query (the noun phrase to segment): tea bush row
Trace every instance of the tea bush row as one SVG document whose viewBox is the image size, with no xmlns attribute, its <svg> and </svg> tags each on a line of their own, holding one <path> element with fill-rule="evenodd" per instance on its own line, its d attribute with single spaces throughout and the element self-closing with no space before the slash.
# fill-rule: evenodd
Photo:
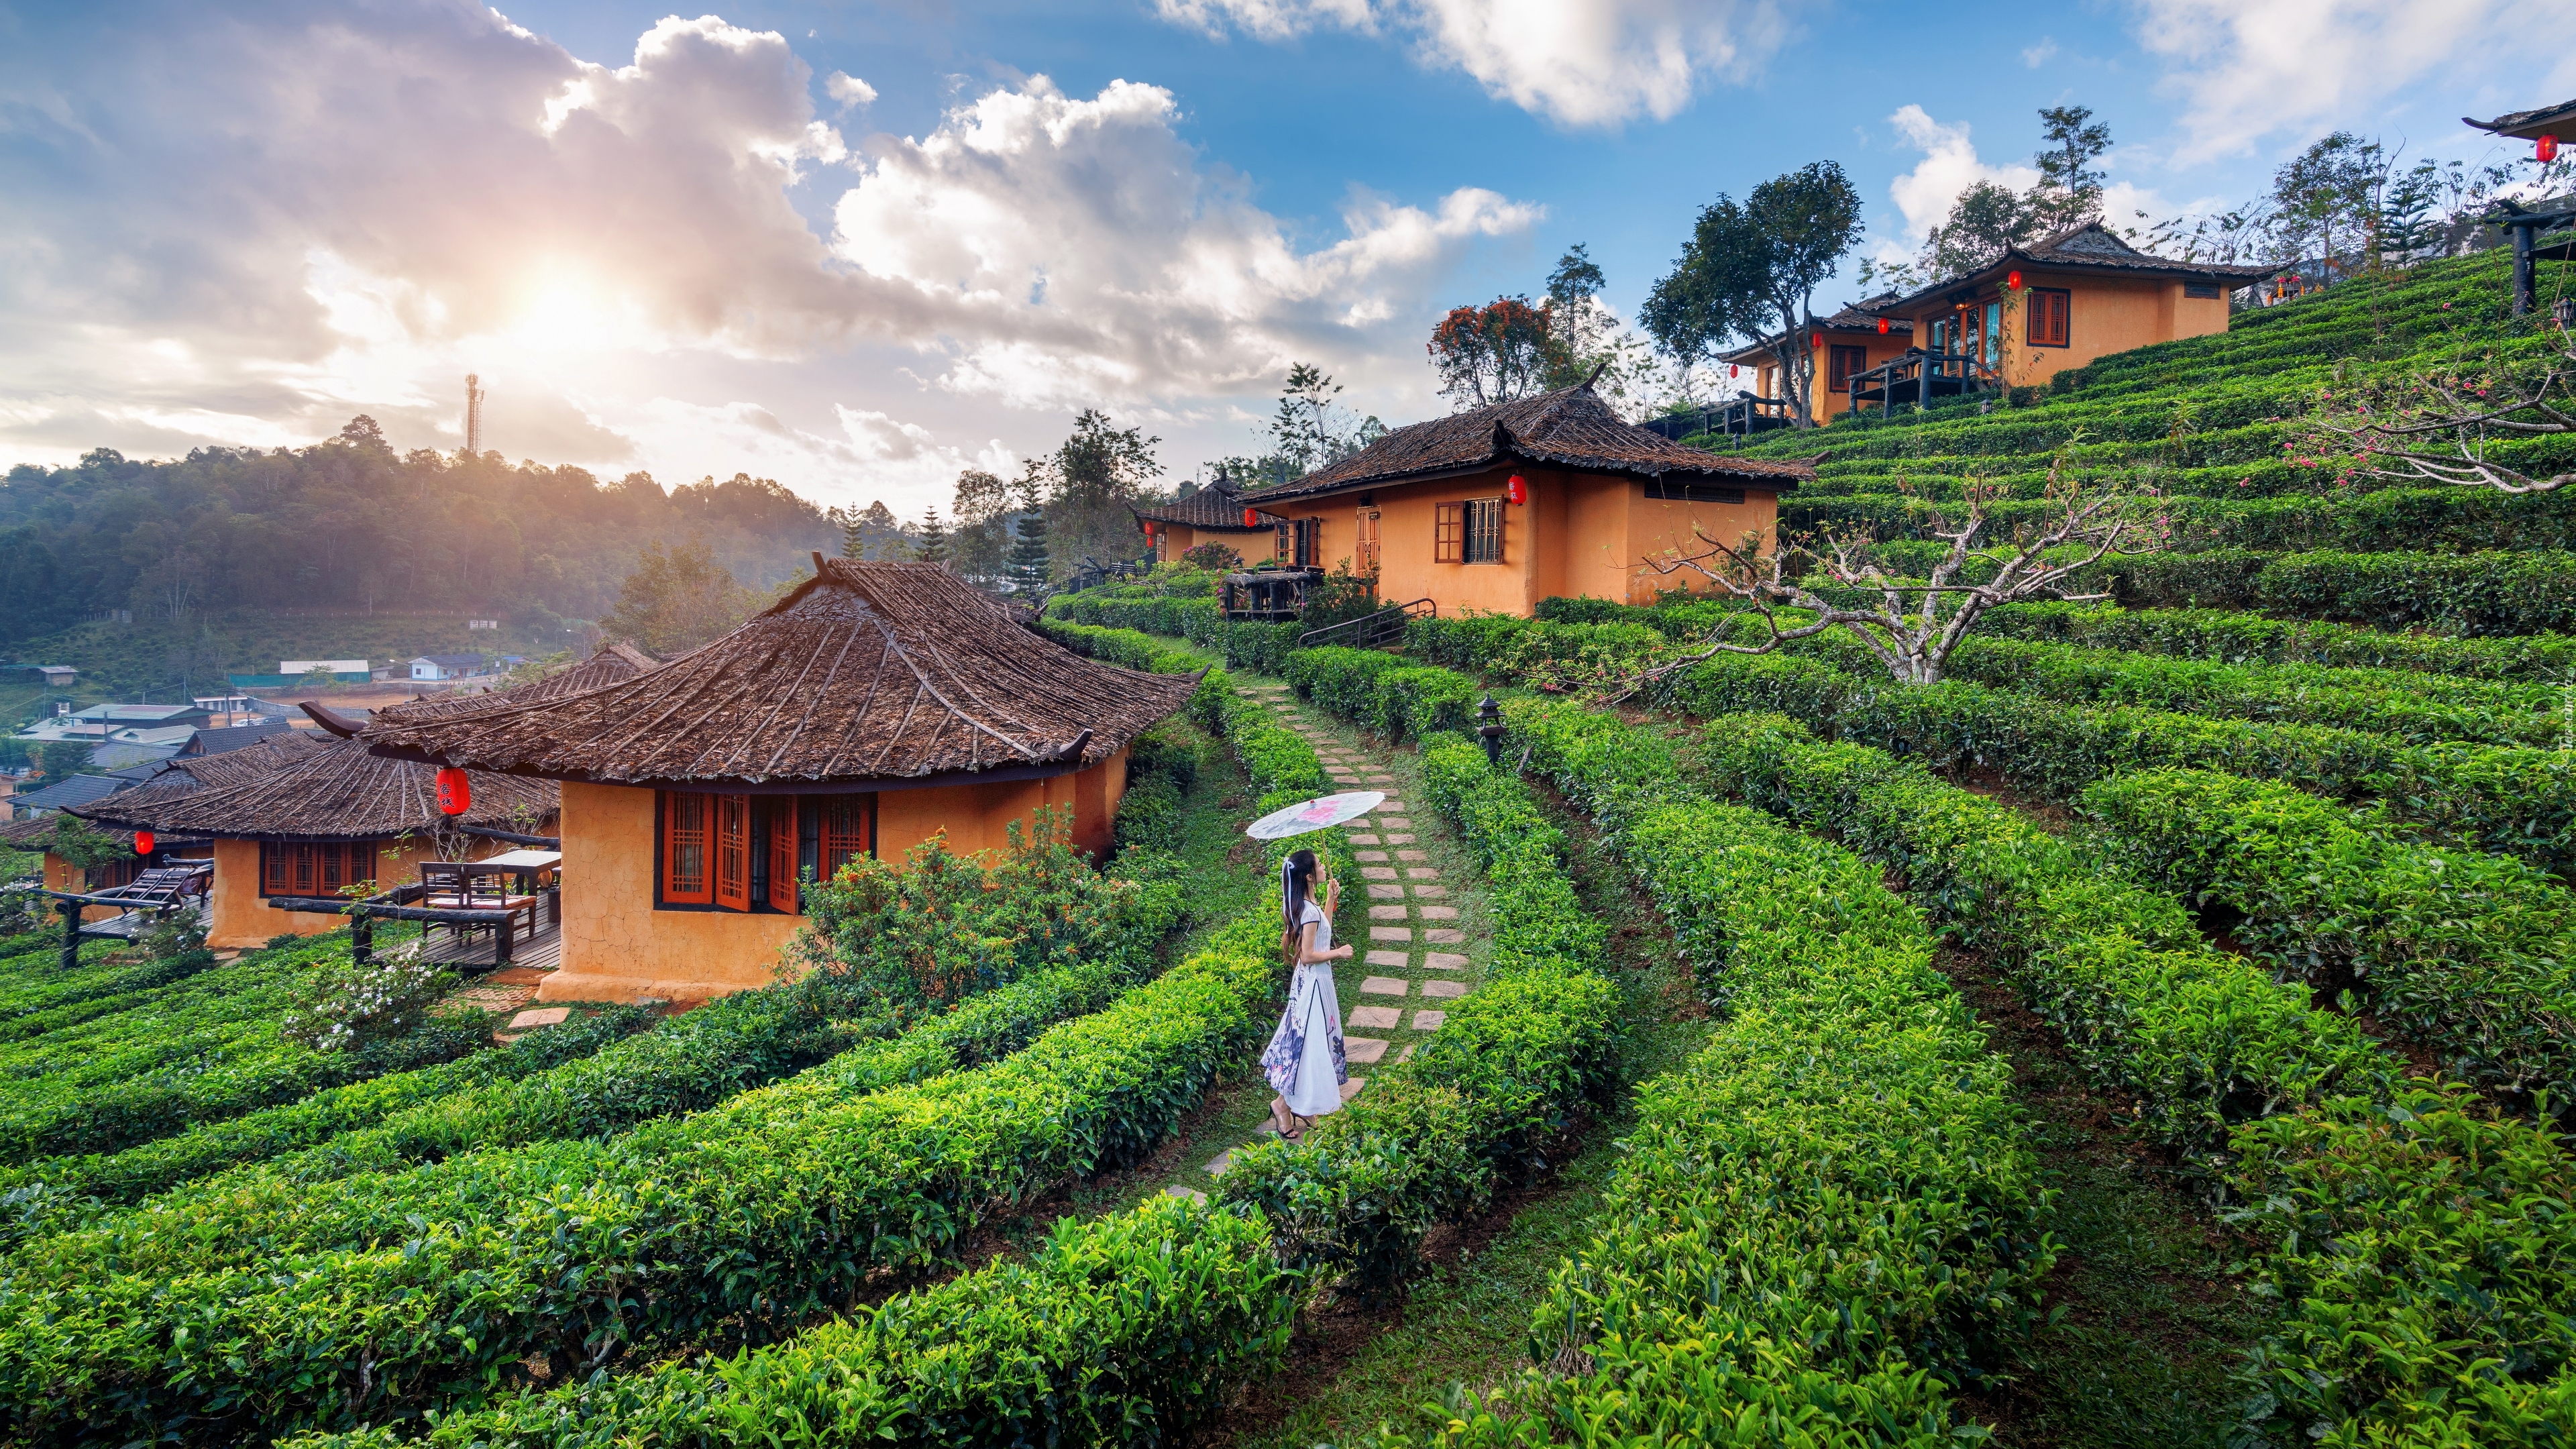
<svg viewBox="0 0 2576 1449">
<path fill-rule="evenodd" d="M 2246 1368 L 2263 1382 L 2247 1427 L 2298 1442 L 2422 1444 L 2541 1443 L 2567 1422 L 2563 1383 L 2570 1354 L 2566 1268 L 2576 1264 L 2576 1226 L 2559 1208 L 2576 1188 L 2571 1161 L 2553 1134 L 2476 1109 L 2455 1089 L 2405 1082 L 2346 1017 L 2309 1006 L 2303 988 L 2273 983 L 2253 964 L 2208 949 L 2173 898 L 2131 885 L 2005 807 L 1934 779 L 1918 765 L 1856 744 L 1823 745 L 1780 716 L 1712 720 L 1700 740 L 1712 781 L 1840 838 L 1891 870 L 1968 947 L 1990 953 L 2066 1039 L 2087 1076 L 2138 1099 L 2145 1125 L 2221 1177 L 2266 1250 L 2255 1266 L 2282 1311 Z"/>
<path fill-rule="evenodd" d="M 2520 860 L 2432 846 L 2359 829 L 2347 811 L 2287 786 L 2194 770 L 2126 771 L 2089 787 L 2076 800 L 2111 862 L 2200 904 L 2217 903 L 2243 915 L 2232 935 L 2280 974 L 2333 992 L 2348 985 L 2387 1029 L 2437 1049 L 2448 1073 L 2517 1096 L 2548 1091 L 2564 1111 L 2576 1082 L 2576 896 Z"/>
<path fill-rule="evenodd" d="M 2461 638 L 2377 630 L 2341 624 L 2276 619 L 2247 611 L 2209 608 L 2133 608 L 2049 601 L 2008 604 L 1990 611 L 1979 627 L 1987 635 L 2240 663 L 2298 663 L 2397 670 L 2488 679 L 2563 682 L 2576 678 L 2576 638 L 2554 635 Z"/>
<path fill-rule="evenodd" d="M 2127 606 L 2260 609 L 2298 618 L 2347 621 L 2379 628 L 2420 626 L 2435 632 L 2463 636 L 2515 636 L 2576 630 L 2576 552 L 2491 550 L 2459 554 L 2306 552 L 2281 554 L 2234 548 L 2194 553 L 2153 554 L 2106 563 L 2102 570 L 2119 602 Z"/>
<path fill-rule="evenodd" d="M 1932 962 L 1922 921 L 1846 851 L 1780 828 L 1755 811 L 1692 800 L 1668 745 L 1645 730 L 1566 706 L 1520 702 L 1511 710 L 1513 747 L 1604 820 L 1612 848 L 1665 915 L 1725 1022 L 1688 1066 L 1640 1087 L 1640 1119 L 1587 1247 L 1559 1268 L 1534 1320 L 1533 1355 L 1556 1366 L 1447 1412 L 1430 1441 L 1445 1445 L 1741 1441 L 1746 1426 L 1794 1421 L 1801 1442 L 1950 1441 L 1956 1412 L 1944 1380 L 1974 1376 L 1998 1340 L 2027 1329 L 2055 1250 L 2040 1229 L 2046 1202 L 2009 1101 L 2009 1078 Z"/>
</svg>

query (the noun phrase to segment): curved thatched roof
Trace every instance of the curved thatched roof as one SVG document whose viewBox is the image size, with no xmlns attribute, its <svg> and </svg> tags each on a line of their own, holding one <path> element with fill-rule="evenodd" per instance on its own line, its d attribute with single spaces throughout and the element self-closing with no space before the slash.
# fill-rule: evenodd
<svg viewBox="0 0 2576 1449">
<path fill-rule="evenodd" d="M 498 703 L 532 703 L 564 697 L 625 680 L 660 666 L 658 660 L 626 643 L 612 642 L 603 645 L 588 658 L 530 684 L 494 692 L 420 698 L 376 711 L 375 718 L 388 720 L 438 718 L 488 708 Z"/>
<path fill-rule="evenodd" d="M 550 783 L 469 771 L 473 808 L 457 818 L 440 815 L 436 807 L 435 768 L 427 764 L 377 757 L 358 739 L 334 739 L 319 744 L 284 765 L 240 783 L 167 793 L 150 786 L 97 802 L 70 813 L 128 830 L 144 827 L 171 834 L 223 838 L 310 840 L 379 839 L 406 834 L 433 834 L 456 824 L 525 829 L 556 813 L 560 791 Z"/>
<path fill-rule="evenodd" d="M 98 821 L 97 809 L 112 801 L 118 811 L 141 810 L 134 818 L 144 823 L 162 804 L 205 789 L 230 787 L 255 781 L 305 757 L 325 742 L 312 731 L 278 731 L 239 748 L 208 755 L 177 757 L 161 763 L 157 773 L 140 785 L 86 805 L 59 811 Z M 49 849 L 55 814 L 0 825 L 0 841 L 21 849 Z M 203 837 L 156 826 L 169 845 L 194 843 Z M 101 828 L 131 848 L 133 828 L 116 826 L 100 821 Z"/>
<path fill-rule="evenodd" d="M 936 564 L 818 560 L 818 576 L 732 633 L 650 672 L 600 688 L 539 703 L 512 701 L 428 717 L 388 711 L 357 736 L 382 752 L 543 778 L 634 784 L 805 786 L 911 784 L 1035 777 L 1099 763 L 1184 702 L 1196 679 L 1128 671 L 1078 656 L 1014 624 L 1002 606 Z"/>
</svg>

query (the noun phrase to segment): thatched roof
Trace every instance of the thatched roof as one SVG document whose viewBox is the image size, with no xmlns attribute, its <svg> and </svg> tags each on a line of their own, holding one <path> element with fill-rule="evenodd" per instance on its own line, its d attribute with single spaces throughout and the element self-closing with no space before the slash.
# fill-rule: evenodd
<svg viewBox="0 0 2576 1449">
<path fill-rule="evenodd" d="M 540 703 L 509 701 L 428 717 L 387 711 L 358 734 L 379 752 L 547 779 L 777 789 L 898 786 L 1036 777 L 1100 763 L 1186 700 L 1197 680 L 1115 668 L 1072 653 L 1014 624 L 1002 606 L 937 564 L 828 561 L 817 556 L 817 576 L 730 634 L 644 675 Z"/>
<path fill-rule="evenodd" d="M 2084 223 L 2029 243 L 2010 247 L 2000 256 L 1976 270 L 1933 283 L 1885 304 L 1884 310 L 1917 307 L 1961 289 L 1979 289 L 2004 277 L 2016 267 L 2041 267 L 2125 275 L 2170 277 L 2237 288 L 2273 275 L 2277 268 L 2167 259 L 2138 250 L 2097 221 Z"/>
<path fill-rule="evenodd" d="M 1274 507 L 1286 500 L 1420 479 L 1455 476 L 1514 461 L 1592 472 L 1618 473 L 1645 478 L 1716 479 L 1784 490 L 1815 476 L 1805 464 L 1723 456 L 1688 447 L 1622 420 L 1587 383 L 1395 429 L 1352 456 L 1282 485 L 1241 494 L 1238 501 Z"/>
<path fill-rule="evenodd" d="M 241 747 L 211 755 L 178 757 L 158 763 L 157 772 L 136 787 L 61 812 L 99 821 L 101 829 L 131 848 L 133 827 L 108 825 L 91 806 L 112 802 L 118 812 L 135 811 L 134 820 L 146 824 L 161 805 L 205 789 L 231 787 L 255 781 L 309 755 L 324 741 L 313 731 L 274 731 Z M 0 840 L 20 849 L 49 849 L 54 814 L 0 826 Z M 158 826 L 168 845 L 197 843 L 203 835 L 172 831 Z"/>
<path fill-rule="evenodd" d="M 378 757 L 357 739 L 333 739 L 314 745 L 280 766 L 238 783 L 165 792 L 160 782 L 72 811 L 85 818 L 129 830 L 144 827 L 174 835 L 287 840 L 357 840 L 435 834 L 453 824 L 525 829 L 557 812 L 560 792 L 550 783 L 469 771 L 473 808 L 456 818 L 437 811 L 434 766 Z M 251 750 L 213 758 L 229 761 Z"/>
<path fill-rule="evenodd" d="M 1236 490 L 1218 483 L 1174 502 L 1141 507 L 1130 504 L 1130 512 L 1140 520 L 1189 527 L 1199 532 L 1250 533 L 1269 531 L 1286 520 L 1280 516 L 1255 510 L 1255 523 L 1248 527 L 1243 520 L 1245 504 Z"/>
<path fill-rule="evenodd" d="M 503 701 L 526 703 L 557 699 L 628 679 L 659 666 L 659 661 L 628 644 L 611 641 L 587 658 L 535 682 L 500 691 L 422 697 L 377 711 L 375 717 L 389 720 L 435 718 L 486 708 Z"/>
</svg>

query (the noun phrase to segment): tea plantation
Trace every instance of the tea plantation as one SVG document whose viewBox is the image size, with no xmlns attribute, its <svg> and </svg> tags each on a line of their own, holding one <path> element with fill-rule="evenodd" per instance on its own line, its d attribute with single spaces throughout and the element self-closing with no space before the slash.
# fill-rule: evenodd
<svg viewBox="0 0 2576 1449">
<path fill-rule="evenodd" d="M 610 1010 L 503 1045 L 452 1013 L 347 1054 L 298 1046 L 276 1024 L 347 951 L 338 934 L 217 960 L 93 948 L 68 972 L 43 932 L 0 946 L 0 1434 L 9 1443 L 372 1445 L 1235 1443 L 1355 1445 L 2563 1445 L 2576 1441 L 2576 1165 L 2562 1131 L 2576 1090 L 2576 547 L 2561 497 L 2381 487 L 2316 466 L 2301 420 L 2319 390 L 2472 352 L 2539 356 L 2539 330 L 2498 317 L 2495 263 L 2471 259 L 2243 315 L 2231 333 L 2100 360 L 2045 392 L 1761 440 L 1760 453 L 1828 456 L 1783 523 L 1866 533 L 1901 567 L 1921 557 L 1925 504 L 1986 478 L 2031 510 L 2051 464 L 2160 489 L 2181 526 L 2171 552 L 2104 571 L 2109 600 L 2001 608 L 1931 685 L 1897 685 L 1848 638 L 1697 657 L 1757 633 L 1727 605 L 1550 600 L 1537 618 L 1423 618 L 1390 650 L 1298 647 L 1299 625 L 1228 623 L 1192 569 L 1054 599 L 1038 627 L 1069 648 L 1133 668 L 1205 675 L 1187 711 L 1138 750 L 1111 863 L 892 861 L 869 889 L 809 898 L 828 970 L 671 1016 Z M 1412 819 L 1300 837 L 1381 888 L 1343 905 L 1343 939 L 1479 941 L 1473 964 L 1304 1141 L 1200 1146 L 1263 1086 L 1250 1070 L 1282 999 L 1273 849 L 1240 840 L 1243 821 L 1400 753 Z M 2576 438 L 2514 445 L 2531 469 L 2576 464 Z M 1490 693 L 1504 734 L 1492 758 L 1472 735 Z"/>
</svg>

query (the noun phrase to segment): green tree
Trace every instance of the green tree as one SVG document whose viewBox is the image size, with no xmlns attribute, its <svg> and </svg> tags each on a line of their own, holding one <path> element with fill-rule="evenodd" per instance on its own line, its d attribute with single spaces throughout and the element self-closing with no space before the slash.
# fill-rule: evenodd
<svg viewBox="0 0 2576 1449">
<path fill-rule="evenodd" d="M 2025 200 L 2039 232 L 2059 232 L 2101 218 L 2106 175 L 2095 163 L 2112 143 L 2108 124 L 2092 121 L 2091 109 L 2080 106 L 2055 106 L 2038 110 L 2046 146 L 2033 158 L 2041 177 Z"/>
<path fill-rule="evenodd" d="M 948 534 L 935 504 L 926 507 L 923 518 L 914 530 L 913 560 L 920 562 L 946 564 L 950 555 Z"/>
<path fill-rule="evenodd" d="M 599 622 L 607 636 L 629 640 L 650 654 L 667 659 L 695 648 L 732 629 L 748 616 L 760 599 L 717 562 L 707 544 L 695 539 L 672 548 L 656 543 L 648 546 L 622 585 L 616 607 Z"/>
<path fill-rule="evenodd" d="M 998 580 L 1004 571 L 1009 542 L 1010 485 L 986 469 L 963 469 L 956 482 L 953 503 L 957 527 L 952 543 L 956 569 L 964 577 L 988 581 Z"/>
<path fill-rule="evenodd" d="M 34 755 L 40 772 L 49 782 L 58 782 L 87 769 L 91 761 L 94 747 L 84 742 L 66 740 L 45 742 L 34 747 Z"/>
<path fill-rule="evenodd" d="M 1353 419 L 1351 410 L 1334 401 L 1343 388 L 1318 367 L 1303 362 L 1292 364 L 1270 430 L 1278 458 L 1293 474 L 1301 474 L 1346 458 L 1385 434 L 1386 428 L 1375 416 Z"/>
<path fill-rule="evenodd" d="M 1561 352 L 1547 305 L 1532 306 L 1526 296 L 1505 296 L 1483 306 L 1456 306 L 1436 327 L 1426 347 L 1442 395 L 1452 398 L 1453 407 L 1460 411 L 1513 400 L 1542 390 Z"/>
<path fill-rule="evenodd" d="M 1740 204 L 1723 194 L 1702 211 L 1673 271 L 1656 283 L 1640 318 L 1662 349 L 1683 367 L 1696 366 L 1728 339 L 1768 343 L 1778 363 L 1783 393 L 1795 426 L 1813 426 L 1810 403 L 1816 354 L 1807 345 L 1814 293 L 1861 237 L 1860 197 L 1834 161 L 1820 161 L 1761 184 Z"/>
<path fill-rule="evenodd" d="M 1052 579 L 1048 521 L 1044 503 L 1044 465 L 1034 459 L 1027 464 L 1021 483 L 1022 509 L 1014 523 L 1011 542 L 1003 574 L 1004 581 L 1013 593 L 1044 594 Z"/>
<path fill-rule="evenodd" d="M 2379 222 L 2378 204 L 2389 168 L 2382 145 L 2340 129 L 2322 138 L 2275 172 L 2271 196 L 2275 228 L 2294 259 L 2312 254 L 2335 271 L 2352 270 L 2355 257 L 2373 255 Z"/>
<path fill-rule="evenodd" d="M 1024 493 L 1042 499 L 1050 541 L 1071 560 L 1087 554 L 1101 559 L 1132 557 L 1137 545 L 1130 505 L 1142 496 L 1147 482 L 1164 471 L 1153 450 L 1160 441 L 1136 428 L 1116 428 L 1106 414 L 1086 407 L 1078 415 L 1072 432 L 1050 458 L 1032 463 L 1029 475 L 1022 480 Z"/>
</svg>

